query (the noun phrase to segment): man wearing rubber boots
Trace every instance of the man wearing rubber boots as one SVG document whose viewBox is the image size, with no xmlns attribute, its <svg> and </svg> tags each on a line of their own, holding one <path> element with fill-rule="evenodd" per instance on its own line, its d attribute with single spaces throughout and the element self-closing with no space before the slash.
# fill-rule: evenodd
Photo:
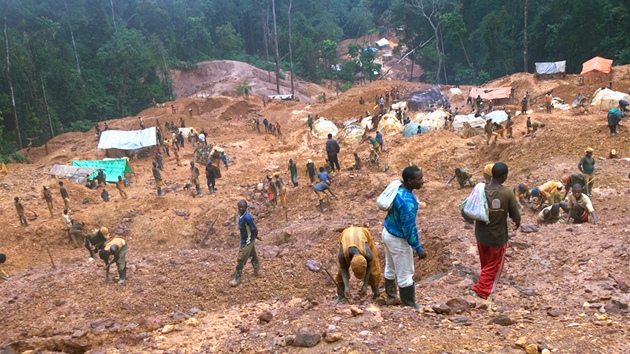
<svg viewBox="0 0 630 354">
<path fill-rule="evenodd" d="M 117 270 L 118 270 L 119 277 L 118 284 L 124 284 L 126 277 L 126 254 L 128 246 L 125 240 L 121 238 L 114 238 L 106 243 L 104 249 L 99 251 L 99 257 L 105 262 L 106 276 L 105 281 L 107 282 L 109 279 L 109 268 L 112 263 L 116 263 Z M 109 259 L 112 254 L 115 257 L 110 261 Z"/>
<path fill-rule="evenodd" d="M 405 306 L 410 306 L 416 309 L 422 308 L 415 301 L 415 288 L 413 280 L 414 268 L 413 250 L 421 260 L 426 258 L 426 253 L 420 243 L 416 221 L 419 203 L 412 190 L 420 189 L 424 183 L 422 170 L 415 166 L 408 166 L 403 171 L 402 175 L 403 183 L 398 189 L 391 208 L 385 219 L 382 234 L 386 260 L 384 274 L 387 297 L 386 304 L 393 304 L 397 302 L 396 282 L 399 288 L 400 299 Z"/>
<path fill-rule="evenodd" d="M 230 283 L 231 286 L 235 286 L 240 283 L 242 274 L 242 269 L 250 257 L 253 260 L 251 262 L 254 269 L 254 275 L 259 276 L 259 260 L 256 253 L 255 244 L 256 239 L 261 240 L 258 236 L 258 231 L 251 215 L 247 210 L 247 203 L 244 199 L 237 203 L 239 216 L 238 224 L 240 233 L 240 246 L 237 260 L 237 264 L 233 278 Z"/>
<path fill-rule="evenodd" d="M 378 299 L 380 294 L 379 285 L 381 277 L 379 260 L 372 236 L 366 228 L 360 227 L 349 227 L 342 231 L 339 242 L 340 244 L 338 256 L 338 262 L 339 270 L 335 278 L 338 297 L 335 303 L 339 303 L 343 300 L 351 297 L 349 288 L 350 268 L 357 279 L 363 280 L 363 285 L 359 294 L 361 297 L 367 293 L 367 287 L 369 284 L 373 292 L 373 300 Z"/>
</svg>

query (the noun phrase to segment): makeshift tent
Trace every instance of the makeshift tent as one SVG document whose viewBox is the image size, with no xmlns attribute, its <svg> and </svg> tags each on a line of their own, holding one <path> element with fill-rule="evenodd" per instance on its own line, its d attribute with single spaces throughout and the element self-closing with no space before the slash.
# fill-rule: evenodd
<svg viewBox="0 0 630 354">
<path fill-rule="evenodd" d="M 501 87 L 493 88 L 479 87 L 475 87 L 470 90 L 469 95 L 473 100 L 479 96 L 486 101 L 491 100 L 495 106 L 498 105 L 508 104 L 508 101 L 511 96 L 512 91 L 512 87 Z"/>
<path fill-rule="evenodd" d="M 401 109 L 401 111 L 408 111 L 407 102 L 405 101 L 401 101 L 391 105 L 391 109 L 394 110 Z"/>
<path fill-rule="evenodd" d="M 454 101 L 463 100 L 463 95 L 462 91 L 458 88 L 450 88 L 447 94 L 447 96 L 450 101 Z"/>
<path fill-rule="evenodd" d="M 599 88 L 601 89 L 596 90 L 591 100 L 591 105 L 596 107 L 603 111 L 607 111 L 612 108 L 619 106 L 619 100 L 623 100 L 630 101 L 630 95 L 625 93 L 611 90 L 606 88 L 604 89 Z"/>
<path fill-rule="evenodd" d="M 536 77 L 540 79 L 552 78 L 559 77 L 564 77 L 566 73 L 566 61 L 559 61 L 557 62 L 545 62 L 535 63 L 536 69 Z"/>
<path fill-rule="evenodd" d="M 382 38 L 375 42 L 378 47 L 382 47 L 389 46 L 389 42 L 386 38 Z"/>
<path fill-rule="evenodd" d="M 437 110 L 423 115 L 419 114 L 414 117 L 413 121 L 419 123 L 424 126 L 430 131 L 441 129 L 444 129 L 445 121 L 448 115 L 445 111 Z"/>
<path fill-rule="evenodd" d="M 475 128 L 480 128 L 483 133 L 483 128 L 486 124 L 486 120 L 482 117 L 477 117 L 473 114 L 469 114 L 467 115 L 459 115 L 455 116 L 452 125 L 453 129 L 457 131 L 461 131 L 466 128 L 464 123 L 467 123 L 470 127 Z"/>
<path fill-rule="evenodd" d="M 347 144 L 352 144 L 360 141 L 365 133 L 365 129 L 361 125 L 357 123 L 350 123 L 344 127 L 344 130 L 340 138 L 341 141 Z"/>
<path fill-rule="evenodd" d="M 483 117 L 486 120 L 490 119 L 494 123 L 501 124 L 506 121 L 507 121 L 507 114 L 505 111 L 501 110 L 495 110 L 497 111 L 490 112 Z"/>
<path fill-rule="evenodd" d="M 187 128 L 178 128 L 179 132 L 181 132 L 183 137 L 186 139 L 191 136 L 194 132 L 194 128 L 190 128 L 191 127 Z"/>
<path fill-rule="evenodd" d="M 54 164 L 48 174 L 61 178 L 68 179 L 76 183 L 82 184 L 87 178 L 95 172 L 95 168 L 90 168 L 74 166 L 62 165 Z"/>
<path fill-rule="evenodd" d="M 338 129 L 333 122 L 322 117 L 313 122 L 313 128 L 311 132 L 312 135 L 320 139 L 327 139 L 327 135 L 330 133 L 334 138 L 338 133 Z"/>
<path fill-rule="evenodd" d="M 96 169 L 93 173 L 89 175 L 89 178 L 94 178 L 98 171 L 95 171 L 101 168 L 106 176 L 106 182 L 116 182 L 119 176 L 124 177 L 126 173 L 131 173 L 133 172 L 130 166 L 127 158 L 122 158 L 118 159 L 92 160 L 72 160 L 72 166 L 91 168 Z"/>
<path fill-rule="evenodd" d="M 389 113 L 381 117 L 380 121 L 377 128 L 382 134 L 387 135 L 391 135 L 398 134 L 402 133 L 403 129 L 402 125 L 399 121 L 394 114 Z"/>
<path fill-rule="evenodd" d="M 428 131 L 430 130 L 428 128 L 418 123 L 411 122 L 404 126 L 404 128 L 402 134 L 405 137 L 413 136 L 418 134 L 418 129 L 419 127 L 422 134 L 429 132 Z"/>
<path fill-rule="evenodd" d="M 430 89 L 425 91 L 412 93 L 410 98 L 407 99 L 407 106 L 412 110 L 418 111 L 423 110 L 427 108 L 432 105 L 446 105 L 448 102 L 448 100 L 441 92 L 438 87 L 434 87 Z"/>
<path fill-rule="evenodd" d="M 363 118 L 360 123 L 360 124 L 363 128 L 364 129 L 369 131 L 373 129 L 373 121 L 371 116 L 370 116 Z"/>
<path fill-rule="evenodd" d="M 611 71 L 613 60 L 607 59 L 597 56 L 583 63 L 583 68 L 580 74 L 583 79 L 583 83 L 587 85 L 605 83 L 609 80 L 609 75 Z"/>
<path fill-rule="evenodd" d="M 138 150 L 145 149 L 156 145 L 156 127 L 150 127 L 146 129 L 129 131 L 112 130 L 102 131 L 97 148 L 106 150 L 106 156 L 114 158 L 115 157 L 130 157 L 138 153 Z"/>
</svg>

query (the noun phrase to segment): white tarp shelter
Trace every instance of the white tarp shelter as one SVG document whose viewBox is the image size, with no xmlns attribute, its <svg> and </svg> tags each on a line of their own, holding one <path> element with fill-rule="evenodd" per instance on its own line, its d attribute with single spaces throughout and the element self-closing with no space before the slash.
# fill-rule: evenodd
<svg viewBox="0 0 630 354">
<path fill-rule="evenodd" d="M 337 126 L 333 122 L 322 117 L 321 117 L 314 122 L 313 123 L 313 128 L 311 132 L 312 135 L 320 139 L 327 139 L 327 135 L 330 133 L 333 137 L 338 134 L 338 130 Z"/>
<path fill-rule="evenodd" d="M 607 111 L 615 107 L 619 107 L 619 100 L 625 100 L 630 102 L 630 95 L 625 93 L 611 90 L 607 88 L 602 89 L 596 90 L 591 99 L 591 105 L 597 107 L 603 111 Z"/>
<path fill-rule="evenodd" d="M 461 131 L 465 129 L 464 123 L 468 123 L 472 128 L 479 128 L 483 129 L 486 123 L 485 119 L 482 117 L 477 117 L 473 114 L 466 115 L 459 115 L 455 116 L 452 125 L 453 129 L 457 131 Z"/>
<path fill-rule="evenodd" d="M 458 88 L 450 88 L 447 94 L 447 96 L 449 100 L 458 99 L 463 99 L 464 97 L 462 91 Z"/>
<path fill-rule="evenodd" d="M 418 122 L 425 127 L 430 131 L 436 130 L 444 128 L 445 122 L 448 115 L 447 113 L 441 110 L 437 110 L 429 113 Z"/>
<path fill-rule="evenodd" d="M 382 38 L 375 42 L 378 47 L 382 47 L 389 46 L 389 42 L 386 38 Z"/>
<path fill-rule="evenodd" d="M 150 127 L 146 129 L 129 131 L 111 130 L 103 131 L 101 134 L 98 145 L 98 149 L 105 149 L 107 157 L 115 158 L 122 157 L 130 157 L 142 149 L 157 145 L 156 131 L 156 127 Z"/>
<path fill-rule="evenodd" d="M 536 69 L 536 75 L 543 75 L 564 74 L 566 71 L 566 59 L 565 61 L 549 62 L 540 62 L 535 63 Z"/>
<path fill-rule="evenodd" d="M 486 120 L 490 119 L 494 123 L 501 124 L 506 121 L 507 121 L 507 114 L 505 111 L 501 110 L 497 110 L 486 114 L 483 118 Z"/>
<path fill-rule="evenodd" d="M 366 130 L 358 123 L 354 122 L 349 124 L 345 125 L 344 130 L 339 140 L 347 144 L 353 144 L 361 140 Z"/>
</svg>

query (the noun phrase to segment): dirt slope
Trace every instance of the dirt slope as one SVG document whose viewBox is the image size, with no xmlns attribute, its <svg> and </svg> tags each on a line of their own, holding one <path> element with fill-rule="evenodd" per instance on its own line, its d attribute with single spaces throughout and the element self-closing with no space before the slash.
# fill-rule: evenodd
<svg viewBox="0 0 630 354">
<path fill-rule="evenodd" d="M 311 137 L 305 124 L 306 114 L 320 114 L 340 123 L 365 109 L 357 101 L 362 95 L 369 103 L 375 94 L 395 86 L 411 91 L 425 86 L 399 82 L 382 81 L 351 90 L 329 103 L 275 102 L 263 107 L 258 99 L 222 97 L 180 99 L 173 103 L 182 108 L 193 102 L 208 109 L 186 120 L 186 124 L 209 131 L 209 142 L 224 146 L 230 165 L 217 182 L 218 193 L 194 199 L 181 189 L 190 176 L 188 166 L 177 167 L 173 158 L 165 157 L 166 197 L 156 197 L 148 159 L 133 161 L 129 200 L 123 202 L 110 185 L 111 202 L 103 203 L 96 192 L 67 181 L 75 218 L 93 227 L 101 224 L 129 240 L 128 281 L 123 285 L 103 282 L 102 262 L 87 262 L 88 252 L 71 246 L 60 225 L 61 202 L 56 181 L 46 174 L 54 163 L 67 163 L 72 159 L 103 158 L 91 133 L 67 133 L 51 140 L 47 157 L 41 147 L 28 152 L 33 165 L 9 165 L 10 174 L 0 176 L 0 214 L 5 220 L 0 249 L 10 257 L 4 268 L 13 280 L 0 283 L 0 311 L 4 314 L 0 343 L 4 354 L 29 350 L 72 353 L 344 352 L 523 353 L 515 343 L 519 338 L 555 352 L 620 353 L 629 351 L 628 303 L 629 265 L 628 160 L 598 160 L 594 202 L 601 225 L 549 225 L 532 234 L 515 231 L 509 245 L 506 269 L 496 291 L 494 308 L 484 309 L 484 302 L 464 294 L 479 272 L 474 232 L 464 228 L 457 205 L 471 190 L 445 185 L 440 170 L 449 175 L 455 167 L 468 166 L 479 181 L 484 164 L 504 160 L 510 167 L 509 186 L 524 182 L 534 186 L 574 171 L 586 146 L 594 147 L 598 158 L 614 147 L 623 156 L 630 156 L 628 132 L 623 126 L 619 137 L 609 137 L 603 114 L 574 115 L 571 111 L 535 112 L 533 117 L 548 125 L 532 137 L 519 138 L 525 129 L 524 117 L 515 117 L 515 138 L 486 147 L 483 136 L 464 140 L 457 132 L 439 131 L 409 138 L 386 136 L 382 162 L 391 165 L 387 172 L 368 168 L 360 172 L 344 171 L 336 176 L 332 187 L 338 196 L 327 213 L 320 213 L 303 169 L 309 157 L 319 166 L 324 163 L 324 141 Z M 424 169 L 426 184 L 416 195 L 427 205 L 419 211 L 418 222 L 428 259 L 415 262 L 416 296 L 424 311 L 382 306 L 357 296 L 359 283 L 352 279 L 353 303 L 334 306 L 335 288 L 324 272 L 311 272 L 304 263 L 314 259 L 334 273 L 338 233 L 350 224 L 369 227 L 383 261 L 380 232 L 385 214 L 377 209 L 374 199 L 411 161 Z M 246 265 L 241 286 L 229 288 L 237 251 L 236 202 L 247 198 L 263 239 L 256 245 L 262 258 L 262 277 L 253 277 L 251 266 Z M 268 173 L 279 170 L 289 186 L 287 162 L 291 158 L 298 164 L 300 185 L 288 187 L 288 221 L 280 208 L 272 209 L 255 187 Z M 314 332 L 341 332 L 341 341 L 329 344 L 322 341 L 310 350 L 286 346 L 286 341 L 302 327 Z M 282 124 L 282 137 L 253 132 L 248 122 L 256 115 Z M 154 108 L 141 113 L 147 126 L 180 119 L 166 108 Z M 456 297 L 475 304 L 461 313 L 438 314 L 431 308 Z M 27 227 L 20 226 L 11 200 L 17 195 L 38 217 Z M 340 161 L 343 168 L 353 163 L 352 151 L 367 158 L 368 144 L 342 145 Z M 495 84 L 523 83 L 518 89 L 540 90 L 527 74 L 517 74 Z M 55 218 L 50 219 L 40 193 L 43 184 L 51 186 L 55 201 Z M 107 121 L 112 128 L 137 129 L 137 117 Z M 203 247 L 198 245 L 209 223 L 215 221 L 214 232 Z M 505 327 L 488 323 L 501 313 L 514 323 Z M 193 148 L 188 143 L 181 153 L 184 164 L 192 159 Z M 534 223 L 536 214 L 526 208 L 522 221 Z M 260 322 L 258 316 L 266 310 L 273 316 L 268 324 Z M 161 333 L 166 324 L 174 325 L 174 332 Z M 556 85 L 571 86 L 571 81 L 558 80 Z"/>
</svg>

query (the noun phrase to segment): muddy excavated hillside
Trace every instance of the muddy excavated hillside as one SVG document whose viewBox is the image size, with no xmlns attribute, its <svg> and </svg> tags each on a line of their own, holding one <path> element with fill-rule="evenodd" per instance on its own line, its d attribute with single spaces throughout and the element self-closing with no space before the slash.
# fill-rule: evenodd
<svg viewBox="0 0 630 354">
<path fill-rule="evenodd" d="M 104 283 L 102 261 L 88 262 L 88 251 L 71 246 L 60 219 L 63 206 L 56 180 L 47 174 L 53 164 L 67 164 L 73 159 L 103 159 L 93 132 L 60 134 L 48 143 L 48 154 L 40 147 L 26 152 L 33 164 L 9 164 L 9 174 L 0 176 L 0 215 L 5 222 L 0 239 L 0 251 L 9 255 L 4 268 L 12 280 L 0 281 L 1 353 L 258 353 L 262 352 L 355 353 L 525 353 L 547 350 L 556 353 L 630 353 L 629 301 L 630 229 L 628 206 L 630 161 L 602 159 L 614 147 L 622 157 L 630 157 L 630 132 L 623 122 L 618 136 L 610 138 L 604 112 L 555 110 L 547 115 L 535 99 L 532 118 L 547 125 L 531 137 L 524 137 L 525 116 L 515 117 L 514 139 L 502 139 L 487 147 L 483 135 L 465 139 L 457 132 L 440 130 L 414 137 L 386 136 L 380 165 L 390 165 L 385 172 L 375 167 L 357 171 L 343 171 L 335 176 L 332 187 L 337 196 L 327 213 L 321 213 L 304 171 L 307 158 L 322 166 L 325 156 L 324 141 L 311 136 L 305 122 L 307 114 L 323 116 L 340 123 L 367 110 L 357 102 L 362 95 L 371 104 L 374 96 L 394 87 L 410 93 L 427 85 L 380 80 L 365 87 L 356 87 L 326 103 L 272 102 L 263 107 L 261 97 L 237 98 L 221 96 L 182 99 L 164 104 L 182 108 L 194 102 L 206 109 L 186 120 L 186 124 L 209 132 L 209 142 L 225 148 L 230 167 L 217 182 L 217 193 L 201 197 L 193 198 L 182 188 L 189 180 L 189 163 L 195 149 L 187 144 L 181 153 L 184 166 L 178 168 L 173 157 L 165 157 L 165 197 L 156 196 L 149 159 L 132 160 L 128 201 L 121 200 L 112 184 L 107 186 L 111 200 L 105 204 L 96 192 L 67 181 L 74 217 L 89 229 L 101 225 L 128 241 L 126 284 Z M 449 176 L 455 167 L 472 168 L 479 182 L 484 164 L 503 160 L 511 168 L 507 184 L 511 187 L 523 182 L 535 186 L 575 171 L 586 146 L 595 148 L 597 178 L 592 199 L 601 224 L 540 226 L 538 233 L 512 232 L 505 269 L 491 305 L 465 294 L 480 272 L 474 232 L 465 228 L 457 206 L 471 191 L 452 184 L 445 188 L 440 171 Z M 382 263 L 381 229 L 385 214 L 376 207 L 375 198 L 410 162 L 423 168 L 426 184 L 416 194 L 423 203 L 417 221 L 428 258 L 415 261 L 416 300 L 425 310 L 386 306 L 358 296 L 359 282 L 352 278 L 353 301 L 335 306 L 336 289 L 324 271 L 310 271 L 305 262 L 316 261 L 335 276 L 339 231 L 351 225 L 366 226 L 374 236 Z M 228 284 L 235 267 L 239 236 L 236 224 L 236 202 L 247 199 L 263 240 L 256 245 L 261 258 L 261 277 L 255 277 L 249 264 L 245 267 L 242 284 L 233 289 Z M 493 86 L 514 85 L 518 98 L 528 91 L 534 98 L 555 87 L 567 102 L 581 92 L 589 95 L 596 87 L 576 87 L 571 76 L 564 80 L 538 81 L 530 74 L 518 74 L 492 82 Z M 279 171 L 288 187 L 287 219 L 281 208 L 273 209 L 255 186 L 273 171 Z M 282 137 L 254 132 L 249 123 L 255 115 L 282 124 Z M 140 113 L 147 126 L 180 119 L 167 108 L 152 108 Z M 353 164 L 353 152 L 366 159 L 370 143 L 341 146 L 340 162 L 343 169 Z M 21 227 L 13 205 L 13 196 L 20 196 L 31 219 L 29 227 Z M 40 194 L 43 184 L 52 187 L 56 217 L 50 218 Z M 111 129 L 139 129 L 137 116 L 107 121 Z M 291 187 L 287 164 L 292 158 L 299 166 L 299 186 Z M 626 91 L 630 84 L 625 69 L 614 81 L 615 89 Z M 535 223 L 536 212 L 523 209 L 523 223 Z M 295 348 L 301 339 L 312 340 L 312 348 Z M 199 244 L 210 224 L 214 229 L 203 246 Z"/>
</svg>

